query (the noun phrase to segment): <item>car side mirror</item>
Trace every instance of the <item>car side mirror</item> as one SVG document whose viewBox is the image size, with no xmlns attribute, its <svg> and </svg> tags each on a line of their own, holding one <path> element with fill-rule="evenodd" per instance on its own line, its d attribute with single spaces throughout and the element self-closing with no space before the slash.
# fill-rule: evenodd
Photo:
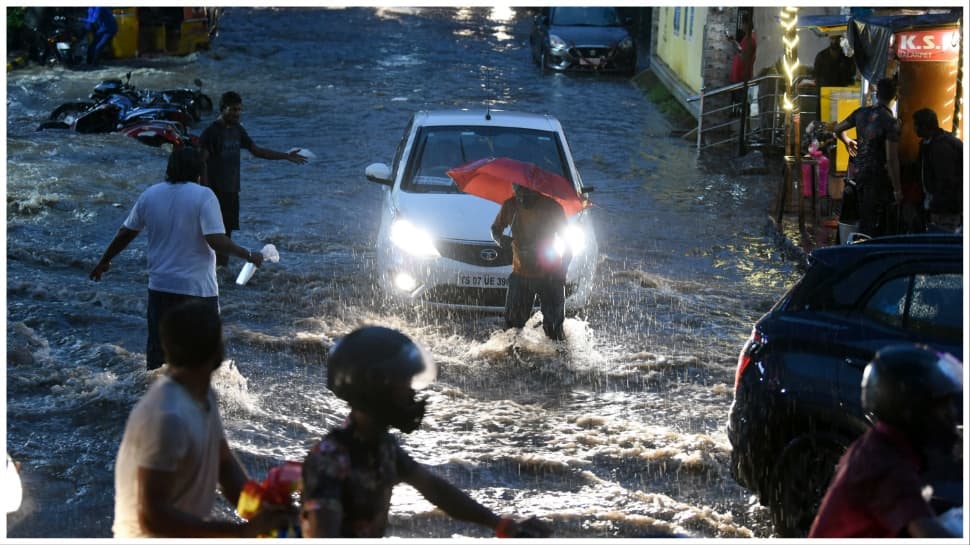
<svg viewBox="0 0 970 545">
<path fill-rule="evenodd" d="M 593 186 L 584 186 L 581 188 L 581 192 L 585 194 L 591 193 L 595 191 L 595 187 Z"/>
<path fill-rule="evenodd" d="M 383 163 L 374 163 L 365 168 L 365 178 L 369 181 L 393 187 L 392 172 L 389 166 Z"/>
</svg>

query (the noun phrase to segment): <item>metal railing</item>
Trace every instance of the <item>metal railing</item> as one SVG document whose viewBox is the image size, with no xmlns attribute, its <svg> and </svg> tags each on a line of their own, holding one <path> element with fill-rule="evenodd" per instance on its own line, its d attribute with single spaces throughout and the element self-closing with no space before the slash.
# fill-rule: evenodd
<svg viewBox="0 0 970 545">
<path fill-rule="evenodd" d="M 684 138 L 696 136 L 697 151 L 729 143 L 735 143 L 741 156 L 747 149 L 767 147 L 781 150 L 785 144 L 785 112 L 781 106 L 784 93 L 784 75 L 769 74 L 744 82 L 734 83 L 708 91 L 703 87 L 700 94 L 688 97 L 686 102 L 699 102 L 697 127 L 685 133 Z M 811 109 L 801 108 L 801 116 L 817 116 L 818 94 L 814 92 L 810 94 L 798 94 L 796 99 L 800 105 L 814 105 Z M 761 82 L 770 82 L 771 92 L 758 95 L 758 108 L 752 108 L 748 101 L 749 89 L 756 86 L 761 90 Z M 728 101 L 727 105 L 708 108 L 712 99 L 741 90 L 741 102 Z M 794 84 L 799 90 L 801 81 L 808 78 L 803 76 L 796 79 Z M 740 111 L 743 115 L 731 117 L 728 111 Z"/>
</svg>

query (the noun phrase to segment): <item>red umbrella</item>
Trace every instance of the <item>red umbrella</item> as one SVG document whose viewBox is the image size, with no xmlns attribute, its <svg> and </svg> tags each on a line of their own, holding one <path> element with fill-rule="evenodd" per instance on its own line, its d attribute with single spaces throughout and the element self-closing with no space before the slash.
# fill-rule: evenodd
<svg viewBox="0 0 970 545">
<path fill-rule="evenodd" d="M 515 195 L 511 184 L 516 184 L 533 190 L 556 200 L 563 208 L 567 216 L 573 215 L 584 209 L 587 203 L 576 191 L 572 183 L 563 177 L 540 168 L 534 164 L 503 157 L 497 158 L 492 157 L 478 160 L 450 169 L 447 173 L 456 183 L 461 191 L 501 204 Z"/>
</svg>

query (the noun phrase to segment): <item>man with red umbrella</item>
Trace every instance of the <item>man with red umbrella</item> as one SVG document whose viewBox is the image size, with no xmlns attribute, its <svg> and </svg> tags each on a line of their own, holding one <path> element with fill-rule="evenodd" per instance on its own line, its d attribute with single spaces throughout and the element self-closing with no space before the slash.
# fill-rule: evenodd
<svg viewBox="0 0 970 545">
<path fill-rule="evenodd" d="M 513 270 L 509 277 L 505 308 L 506 327 L 522 328 L 530 316 L 536 295 L 540 298 L 544 332 L 550 339 L 564 340 L 563 326 L 565 315 L 565 282 L 567 269 L 572 256 L 569 245 L 557 238 L 557 233 L 566 231 L 567 221 L 563 207 L 555 200 L 521 185 L 513 183 L 514 196 L 505 200 L 491 227 L 492 238 L 505 250 L 511 243 L 513 252 Z M 503 234 L 504 230 L 511 225 L 511 238 Z"/>
</svg>

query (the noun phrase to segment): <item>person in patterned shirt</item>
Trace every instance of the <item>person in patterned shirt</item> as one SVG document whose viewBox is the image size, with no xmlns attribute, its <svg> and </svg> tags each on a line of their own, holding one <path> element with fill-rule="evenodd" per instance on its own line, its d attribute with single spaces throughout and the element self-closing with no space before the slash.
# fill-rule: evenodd
<svg viewBox="0 0 970 545">
<path fill-rule="evenodd" d="M 887 220 L 892 207 L 902 203 L 902 191 L 898 153 L 900 126 L 890 106 L 896 95 L 896 86 L 892 79 L 884 78 L 877 82 L 877 104 L 870 106 L 864 106 L 857 109 L 833 128 L 836 137 L 846 145 L 849 155 L 855 158 L 856 172 L 856 184 L 859 206 L 859 231 L 872 237 L 893 234 L 893 228 Z M 850 138 L 845 132 L 853 127 L 857 129 L 857 139 Z"/>
<path fill-rule="evenodd" d="M 453 518 L 471 522 L 493 529 L 499 537 L 547 537 L 551 532 L 545 523 L 534 517 L 522 520 L 497 515 L 411 457 L 388 430 L 393 427 L 407 434 L 417 429 L 425 413 L 426 399 L 415 399 L 415 389 L 425 386 L 435 379 L 436 369 L 429 355 L 403 333 L 387 328 L 372 326 L 355 330 L 335 344 L 327 359 L 327 387 L 350 404 L 351 411 L 344 425 L 331 431 L 310 450 L 303 463 L 302 480 L 301 530 L 304 537 L 316 538 L 383 537 L 387 528 L 392 488 L 399 483 L 407 483 Z"/>
</svg>

